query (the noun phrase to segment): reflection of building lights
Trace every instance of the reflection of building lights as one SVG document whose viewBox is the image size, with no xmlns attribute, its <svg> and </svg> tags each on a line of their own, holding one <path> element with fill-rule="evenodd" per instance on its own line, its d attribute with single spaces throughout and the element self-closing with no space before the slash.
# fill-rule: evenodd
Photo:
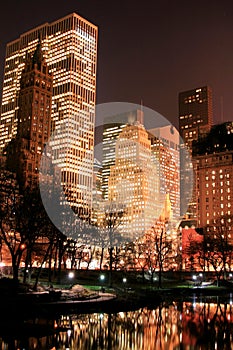
<svg viewBox="0 0 233 350">
<path fill-rule="evenodd" d="M 104 318 L 104 315 L 101 313 L 99 317 L 101 320 Z"/>
<path fill-rule="evenodd" d="M 182 341 L 182 333 L 180 333 L 180 344 Z"/>
</svg>

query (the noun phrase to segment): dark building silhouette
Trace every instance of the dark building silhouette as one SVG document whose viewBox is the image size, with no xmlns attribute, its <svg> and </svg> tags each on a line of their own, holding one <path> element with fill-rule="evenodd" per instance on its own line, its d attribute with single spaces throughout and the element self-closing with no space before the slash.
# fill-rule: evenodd
<svg viewBox="0 0 233 350">
<path fill-rule="evenodd" d="M 50 137 L 51 119 L 52 85 L 52 76 L 48 69 L 46 62 L 43 56 L 40 38 L 37 47 L 32 57 L 27 57 L 25 67 L 20 82 L 20 86 L 17 116 L 18 121 L 16 138 L 11 141 L 7 148 L 7 168 L 16 172 L 19 183 L 22 187 L 27 187 L 34 188 L 38 183 L 38 178 L 41 156 L 45 145 Z"/>
<path fill-rule="evenodd" d="M 212 91 L 209 86 L 202 87 L 179 93 L 179 131 L 181 136 L 184 141 L 185 145 L 192 148 L 192 141 L 197 139 L 199 135 L 200 136 L 209 132 L 211 128 L 213 121 Z"/>
<path fill-rule="evenodd" d="M 193 182 L 191 174 L 192 165 L 190 161 L 192 154 L 192 145 L 193 141 L 199 139 L 197 138 L 208 133 L 211 129 L 213 116 L 212 99 L 212 91 L 209 86 L 200 87 L 179 93 L 179 132 L 182 139 L 180 154 L 180 166 L 181 172 L 180 176 L 181 180 L 180 186 L 181 190 L 180 192 L 181 196 L 180 201 L 182 216 L 185 212 L 185 218 L 196 218 L 197 203 L 197 199 L 195 196 L 195 191 L 194 189 L 192 198 L 187 201 L 187 198 L 190 198 L 190 181 Z"/>
</svg>

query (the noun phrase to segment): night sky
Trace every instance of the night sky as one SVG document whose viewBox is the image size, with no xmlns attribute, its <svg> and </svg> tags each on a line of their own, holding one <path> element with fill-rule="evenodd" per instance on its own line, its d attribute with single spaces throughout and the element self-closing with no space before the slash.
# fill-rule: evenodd
<svg viewBox="0 0 233 350">
<path fill-rule="evenodd" d="M 129 0 L 41 0 L 37 1 L 29 0 L 5 0 L 0 13 L 0 52 L 1 84 L 2 82 L 5 48 L 6 43 L 18 37 L 22 33 L 45 22 L 50 22 L 75 11 L 99 27 L 98 60 L 97 91 L 97 103 L 117 101 L 139 103 L 142 99 L 144 105 L 159 112 L 177 126 L 178 122 L 178 92 L 205 85 L 212 87 L 214 100 L 214 123 L 233 119 L 233 2 L 229 0 L 176 1 L 156 0 L 135 1 Z M 223 118 L 221 114 L 221 99 L 223 108 Z"/>
</svg>

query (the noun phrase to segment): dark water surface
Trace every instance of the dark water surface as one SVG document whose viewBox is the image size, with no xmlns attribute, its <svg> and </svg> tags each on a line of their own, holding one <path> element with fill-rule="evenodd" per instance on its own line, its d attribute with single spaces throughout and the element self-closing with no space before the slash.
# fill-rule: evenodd
<svg viewBox="0 0 233 350">
<path fill-rule="evenodd" d="M 185 301 L 170 301 L 164 302 L 158 307 L 150 309 L 147 307 L 136 310 L 113 313 L 63 314 L 50 319 L 36 318 L 32 320 L 22 321 L 18 324 L 13 321 L 4 323 L 4 315 L 1 315 L 0 340 L 0 350 L 18 349 L 63 350 L 70 349 L 93 350 L 105 349 L 124 350 L 175 350 L 208 349 L 212 350 L 233 349 L 233 322 L 232 295 L 226 298 L 214 297 L 199 298 L 195 296 Z"/>
</svg>

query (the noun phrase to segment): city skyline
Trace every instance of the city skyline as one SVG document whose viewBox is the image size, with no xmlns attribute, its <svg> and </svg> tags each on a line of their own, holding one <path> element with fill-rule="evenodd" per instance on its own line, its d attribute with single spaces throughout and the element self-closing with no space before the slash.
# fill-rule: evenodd
<svg viewBox="0 0 233 350">
<path fill-rule="evenodd" d="M 91 0 L 84 2 L 71 1 L 67 3 L 59 2 L 42 3 L 41 5 L 46 11 L 38 11 L 35 4 L 28 1 L 5 4 L 0 23 L 2 34 L 0 52 L 0 62 L 3 62 L 6 42 L 16 38 L 18 33 L 29 30 L 38 25 L 55 20 L 71 12 L 76 12 L 99 27 L 99 47 L 101 51 L 98 56 L 97 95 L 97 103 L 116 101 L 139 103 L 143 100 L 144 105 L 157 111 L 170 120 L 173 124 L 178 125 L 178 108 L 177 97 L 179 92 L 189 90 L 199 86 L 209 85 L 213 91 L 214 113 L 214 123 L 231 120 L 233 108 L 230 89 L 233 74 L 231 65 L 233 53 L 230 45 L 233 29 L 233 6 L 229 1 L 205 3 L 201 2 L 190 4 L 188 9 L 183 0 L 173 6 L 159 1 L 155 4 L 151 1 L 145 5 L 128 1 L 125 5 L 114 3 L 109 4 L 104 0 L 97 3 Z M 7 27 L 6 22 L 13 24 Z M 28 12 L 33 13 L 31 17 Z"/>
</svg>

